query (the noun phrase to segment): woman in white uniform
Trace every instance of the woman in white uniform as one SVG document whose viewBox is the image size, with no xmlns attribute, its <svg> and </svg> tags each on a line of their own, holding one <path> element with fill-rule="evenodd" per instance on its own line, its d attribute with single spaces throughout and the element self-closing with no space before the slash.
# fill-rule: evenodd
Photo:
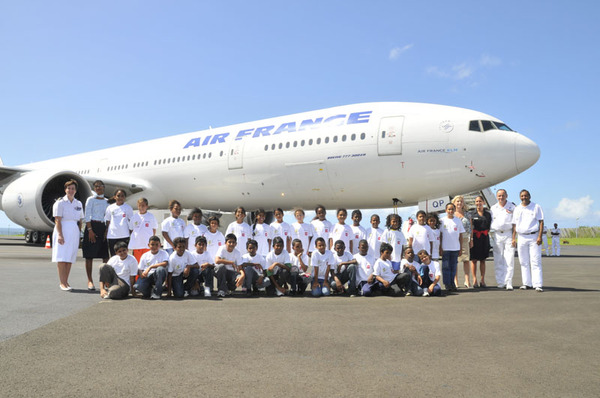
<svg viewBox="0 0 600 398">
<path fill-rule="evenodd" d="M 60 289 L 64 291 L 71 291 L 72 289 L 68 282 L 71 266 L 76 260 L 80 239 L 80 223 L 84 216 L 82 203 L 75 198 L 77 187 L 77 182 L 73 180 L 69 180 L 64 185 L 66 195 L 62 198 L 56 201 L 53 207 L 53 215 L 55 219 L 55 226 L 53 234 L 52 257 L 52 261 L 57 263 L 60 285 Z"/>
</svg>

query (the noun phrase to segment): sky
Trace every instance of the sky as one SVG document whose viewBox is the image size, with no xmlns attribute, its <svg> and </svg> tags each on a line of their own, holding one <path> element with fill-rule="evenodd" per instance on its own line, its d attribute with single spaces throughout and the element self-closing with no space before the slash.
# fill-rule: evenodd
<svg viewBox="0 0 600 398">
<path fill-rule="evenodd" d="M 495 116 L 540 145 L 541 158 L 531 169 L 491 189 L 506 188 L 510 199 L 518 203 L 518 190 L 528 188 L 534 201 L 543 207 L 547 224 L 556 222 L 565 227 L 600 224 L 600 168 L 597 157 L 600 138 L 589 129 L 595 125 L 600 104 L 600 64 L 599 27 L 600 3 L 592 1 L 449 1 L 219 1 L 108 1 L 96 2 L 66 1 L 0 1 L 0 159 L 10 166 L 155 138 L 352 103 L 384 101 L 425 102 L 469 108 Z M 14 225 L 0 211 L 0 227 Z M 415 207 L 400 212 L 414 215 Z"/>
</svg>

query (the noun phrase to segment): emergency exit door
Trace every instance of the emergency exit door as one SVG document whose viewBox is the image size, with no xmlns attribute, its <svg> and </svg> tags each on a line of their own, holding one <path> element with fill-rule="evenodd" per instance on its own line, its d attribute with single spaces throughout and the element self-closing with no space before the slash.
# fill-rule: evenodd
<svg viewBox="0 0 600 398">
<path fill-rule="evenodd" d="M 380 124 L 378 138 L 377 142 L 378 146 L 378 153 L 380 156 L 393 155 L 398 155 L 402 154 L 402 136 L 404 117 L 402 116 L 395 116 L 393 117 L 385 117 L 381 119 Z"/>
</svg>

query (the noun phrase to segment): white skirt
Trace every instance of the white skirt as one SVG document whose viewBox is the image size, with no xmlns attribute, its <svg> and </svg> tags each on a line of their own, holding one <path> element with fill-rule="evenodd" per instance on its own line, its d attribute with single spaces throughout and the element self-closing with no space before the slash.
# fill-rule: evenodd
<svg viewBox="0 0 600 398">
<path fill-rule="evenodd" d="M 52 262 L 58 262 L 75 263 L 79 246 L 80 238 L 80 231 L 77 225 L 77 222 L 72 220 L 62 220 L 62 231 L 64 239 L 64 244 L 58 244 L 58 233 L 55 226 L 53 234 L 52 255 Z"/>
</svg>

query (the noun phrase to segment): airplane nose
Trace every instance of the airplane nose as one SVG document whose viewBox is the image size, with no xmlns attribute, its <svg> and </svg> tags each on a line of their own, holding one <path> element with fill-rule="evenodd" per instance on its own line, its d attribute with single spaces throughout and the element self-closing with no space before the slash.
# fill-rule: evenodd
<svg viewBox="0 0 600 398">
<path fill-rule="evenodd" d="M 524 171 L 536 163 L 540 156 L 540 150 L 537 144 L 530 139 L 522 135 L 517 133 L 515 141 L 515 159 L 517 171 L 520 173 Z"/>
</svg>

